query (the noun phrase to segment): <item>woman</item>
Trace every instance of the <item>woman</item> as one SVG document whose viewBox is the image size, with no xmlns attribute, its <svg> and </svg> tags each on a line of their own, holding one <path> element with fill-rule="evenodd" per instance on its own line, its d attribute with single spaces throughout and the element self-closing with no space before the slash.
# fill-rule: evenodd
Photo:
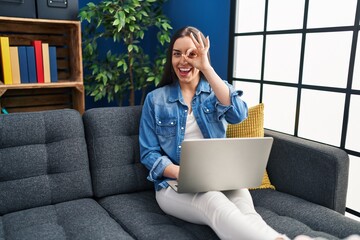
<svg viewBox="0 0 360 240">
<path fill-rule="evenodd" d="M 214 191 L 192 194 L 178 194 L 167 185 L 167 180 L 178 178 L 181 143 L 184 139 L 193 138 L 223 138 L 226 134 L 227 123 L 235 124 L 247 118 L 247 104 L 240 99 L 242 93 L 235 91 L 233 87 L 219 77 L 210 64 L 209 50 L 210 46 L 209 37 L 205 38 L 201 32 L 193 27 L 185 27 L 176 32 L 172 38 L 167 54 L 167 61 L 163 77 L 159 87 L 147 95 L 143 108 L 140 126 L 140 141 L 141 161 L 149 170 L 148 179 L 154 182 L 156 191 L 156 199 L 162 210 L 166 213 L 189 222 L 200 224 L 205 224 L 211 227 L 221 239 L 289 239 L 268 226 L 254 208 L 251 196 L 247 189 L 242 189 L 224 192 Z"/>
</svg>

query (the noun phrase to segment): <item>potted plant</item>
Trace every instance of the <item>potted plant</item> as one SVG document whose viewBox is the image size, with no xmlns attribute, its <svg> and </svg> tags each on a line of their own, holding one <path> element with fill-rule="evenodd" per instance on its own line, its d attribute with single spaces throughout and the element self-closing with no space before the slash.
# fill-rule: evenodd
<svg viewBox="0 0 360 240">
<path fill-rule="evenodd" d="M 166 61 L 165 48 L 166 43 L 170 42 L 170 31 L 172 28 L 168 18 L 162 13 L 162 6 L 166 0 L 104 0 L 97 4 L 90 2 L 80 10 L 79 15 L 81 22 L 84 23 L 83 30 L 83 58 L 85 71 L 84 78 L 86 93 L 94 97 L 95 101 L 107 97 L 108 101 L 116 101 L 121 105 L 124 97 L 128 95 L 129 99 L 129 105 L 135 105 L 135 91 L 142 92 L 141 103 L 142 103 L 148 86 L 152 84 L 157 85 L 160 80 L 164 65 Z M 145 51 L 143 45 L 145 34 L 150 30 L 156 32 L 156 43 L 159 53 L 154 57 Z M 101 51 L 99 51 L 99 41 L 105 42 L 110 40 L 115 43 L 117 47 L 108 42 L 101 46 Z M 122 51 L 115 51 L 118 46 L 122 46 Z M 106 51 L 106 56 L 100 55 Z M 109 48 L 105 50 L 102 48 Z"/>
</svg>

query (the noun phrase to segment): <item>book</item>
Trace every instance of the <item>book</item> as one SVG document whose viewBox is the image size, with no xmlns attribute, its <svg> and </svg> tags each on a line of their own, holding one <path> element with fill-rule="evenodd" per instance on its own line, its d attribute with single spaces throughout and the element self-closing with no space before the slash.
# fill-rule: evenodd
<svg viewBox="0 0 360 240">
<path fill-rule="evenodd" d="M 51 82 L 58 82 L 57 64 L 57 58 L 56 47 L 54 46 L 49 46 L 49 50 L 50 66 L 50 70 Z"/>
<path fill-rule="evenodd" d="M 19 58 L 18 53 L 18 47 L 14 46 L 10 46 L 10 58 L 11 62 L 12 78 L 12 83 L 15 84 L 19 84 L 21 83 L 20 74 Z"/>
<path fill-rule="evenodd" d="M 42 43 L 42 55 L 43 65 L 44 77 L 44 81 L 45 83 L 49 83 L 51 82 L 50 69 L 49 49 L 49 47 L 48 43 Z"/>
<path fill-rule="evenodd" d="M 18 49 L 19 69 L 20 67 L 20 77 L 21 83 L 29 83 L 29 79 L 28 66 L 27 60 L 26 47 L 24 46 L 19 46 Z"/>
<path fill-rule="evenodd" d="M 28 77 L 29 83 L 36 83 L 37 81 L 36 63 L 35 62 L 35 54 L 34 47 L 32 46 L 27 46 L 26 49 L 27 62 L 28 70 Z"/>
<path fill-rule="evenodd" d="M 42 42 L 39 40 L 35 40 L 31 43 L 34 48 L 35 56 L 35 64 L 36 68 L 37 82 L 40 83 L 44 83 L 44 72 L 43 63 L 42 46 Z"/>
<path fill-rule="evenodd" d="M 7 37 L 0 37 L 0 51 L 1 63 L 2 69 L 1 67 L 2 73 L 2 75 L 4 84 L 12 84 L 12 77 L 11 64 L 10 55 L 9 38 Z"/>
</svg>

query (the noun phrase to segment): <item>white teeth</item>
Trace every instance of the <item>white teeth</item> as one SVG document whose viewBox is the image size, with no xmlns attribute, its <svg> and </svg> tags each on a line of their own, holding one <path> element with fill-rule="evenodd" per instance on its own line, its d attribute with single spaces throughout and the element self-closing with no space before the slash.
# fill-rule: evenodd
<svg viewBox="0 0 360 240">
<path fill-rule="evenodd" d="M 181 72 L 182 71 L 187 71 L 185 72 L 190 71 L 190 68 L 179 68 Z"/>
</svg>

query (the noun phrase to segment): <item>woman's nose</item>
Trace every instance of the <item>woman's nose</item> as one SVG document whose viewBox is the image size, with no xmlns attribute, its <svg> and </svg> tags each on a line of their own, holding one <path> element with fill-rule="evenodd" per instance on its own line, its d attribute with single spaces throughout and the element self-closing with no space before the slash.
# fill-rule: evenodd
<svg viewBox="0 0 360 240">
<path fill-rule="evenodd" d="M 182 64 L 186 64 L 187 62 L 185 58 L 185 54 L 182 54 L 181 56 L 180 63 Z"/>
</svg>

